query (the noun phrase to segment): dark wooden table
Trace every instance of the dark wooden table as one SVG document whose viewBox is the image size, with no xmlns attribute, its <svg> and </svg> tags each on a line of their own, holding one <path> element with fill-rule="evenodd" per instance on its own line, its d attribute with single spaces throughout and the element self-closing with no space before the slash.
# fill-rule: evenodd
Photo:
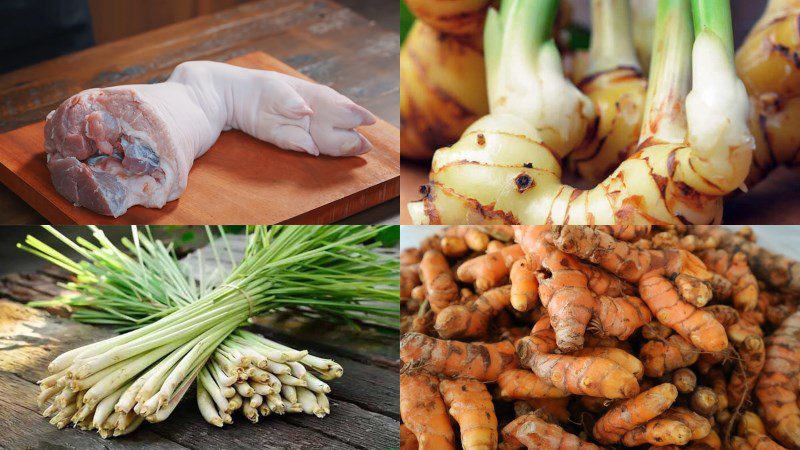
<svg viewBox="0 0 800 450">
<path fill-rule="evenodd" d="M 257 50 L 271 54 L 319 82 L 329 85 L 366 107 L 393 125 L 399 126 L 399 29 L 389 30 L 383 17 L 399 17 L 399 3 L 378 1 L 363 2 L 343 1 L 355 7 L 367 3 L 364 12 L 382 20 L 369 20 L 350 9 L 330 0 L 263 0 L 204 16 L 37 64 L 0 76 L 0 133 L 44 119 L 47 113 L 65 99 L 83 89 L 130 83 L 150 83 L 163 81 L 179 62 L 200 59 L 222 61 Z M 6 188 L 0 185 L 0 224 L 19 224 L 42 223 L 44 219 Z M 398 223 L 399 201 L 394 200 L 347 219 L 346 223 Z"/>
<path fill-rule="evenodd" d="M 0 278 L 0 422 L 0 449 L 24 449 L 67 448 L 74 449 L 137 448 L 160 449 L 204 448 L 225 449 L 375 449 L 399 446 L 399 352 L 397 335 L 368 329 L 357 331 L 345 326 L 338 326 L 278 315 L 257 318 L 251 329 L 296 348 L 304 348 L 319 356 L 334 359 L 344 367 L 344 377 L 330 382 L 331 414 L 322 419 L 302 414 L 263 417 L 254 425 L 237 413 L 232 424 L 220 429 L 207 424 L 200 415 L 192 394 L 185 399 L 167 421 L 157 424 L 144 424 L 135 432 L 125 437 L 104 440 L 95 433 L 72 428 L 58 430 L 40 415 L 35 401 L 38 390 L 35 382 L 45 376 L 47 364 L 60 353 L 110 336 L 112 332 L 108 329 L 80 324 L 69 319 L 24 306 L 28 300 L 50 298 L 59 292 L 56 282 L 65 280 L 65 273 L 51 268 L 45 268 L 30 274 L 6 274 Z"/>
</svg>

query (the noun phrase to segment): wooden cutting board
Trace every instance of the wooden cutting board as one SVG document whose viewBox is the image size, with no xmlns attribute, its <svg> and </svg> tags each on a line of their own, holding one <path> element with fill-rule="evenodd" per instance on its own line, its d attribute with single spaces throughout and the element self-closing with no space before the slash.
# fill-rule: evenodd
<svg viewBox="0 0 800 450">
<path fill-rule="evenodd" d="M 223 132 L 218 141 L 205 155 L 196 160 L 190 172 L 186 191 L 178 200 L 167 203 L 161 210 L 135 206 L 118 218 L 100 215 L 84 208 L 74 206 L 54 190 L 45 162 L 43 121 L 0 135 L 0 181 L 13 191 L 51 222 L 58 224 L 252 224 L 295 223 L 312 224 L 331 223 L 398 196 L 400 180 L 399 157 L 399 130 L 379 118 L 378 123 L 358 130 L 374 144 L 374 150 L 362 156 L 343 158 L 319 157 L 283 150 L 237 131 Z M 227 61 L 237 66 L 276 71 L 302 78 L 307 78 L 279 60 L 261 52 L 255 52 Z"/>
</svg>

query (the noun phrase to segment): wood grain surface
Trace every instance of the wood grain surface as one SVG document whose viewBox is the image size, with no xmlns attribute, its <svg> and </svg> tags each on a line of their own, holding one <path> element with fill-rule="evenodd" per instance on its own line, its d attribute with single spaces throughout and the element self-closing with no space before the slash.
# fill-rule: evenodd
<svg viewBox="0 0 800 450">
<path fill-rule="evenodd" d="M 86 88 L 135 83 L 163 82 L 178 63 L 188 60 L 206 60 L 223 61 L 255 51 L 265 51 L 317 81 L 330 86 L 362 105 L 392 125 L 399 126 L 399 33 L 384 29 L 349 9 L 327 0 L 261 0 L 190 20 L 31 66 L 11 73 L 0 75 L 0 132 L 9 131 L 41 120 L 64 99 Z M 0 187 L 0 224 L 41 223 L 45 220 L 24 202 L 4 187 Z M 364 220 L 396 223 L 398 206 L 394 200 L 359 215 Z M 368 12 L 377 14 L 391 6 L 393 13 L 397 15 L 398 4 L 382 2 L 385 6 L 378 8 L 372 5 Z M 357 217 L 349 222 L 360 222 Z"/>
<path fill-rule="evenodd" d="M 158 209 L 135 206 L 119 218 L 103 216 L 73 205 L 55 191 L 45 164 L 43 121 L 0 135 L 0 180 L 51 222 L 61 224 L 183 224 L 330 223 L 396 197 L 399 192 L 399 130 L 380 119 L 377 124 L 359 129 L 375 146 L 374 150 L 362 156 L 345 158 L 317 157 L 298 152 L 286 151 L 237 131 L 224 132 L 214 146 L 202 157 L 196 160 L 189 174 L 188 186 L 182 197 Z M 303 78 L 308 78 L 275 58 L 258 52 L 231 59 L 230 64 L 244 67 L 276 71 Z"/>
</svg>

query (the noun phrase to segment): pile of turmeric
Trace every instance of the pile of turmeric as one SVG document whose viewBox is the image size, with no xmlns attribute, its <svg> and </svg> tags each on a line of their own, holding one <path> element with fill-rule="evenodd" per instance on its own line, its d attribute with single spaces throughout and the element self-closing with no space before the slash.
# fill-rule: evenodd
<svg viewBox="0 0 800 450">
<path fill-rule="evenodd" d="M 485 226 L 452 226 L 401 253 L 402 370 L 401 375 L 401 441 L 403 449 L 564 449 L 635 448 L 659 450 L 800 449 L 800 312 L 796 312 L 800 289 L 800 263 L 760 248 L 752 231 L 692 226 Z"/>
</svg>

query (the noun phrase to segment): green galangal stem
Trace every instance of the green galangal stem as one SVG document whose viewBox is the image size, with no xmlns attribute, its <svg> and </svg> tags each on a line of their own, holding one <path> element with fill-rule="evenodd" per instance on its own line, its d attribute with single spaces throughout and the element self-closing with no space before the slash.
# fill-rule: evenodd
<svg viewBox="0 0 800 450">
<path fill-rule="evenodd" d="M 629 0 L 592 0 L 591 6 L 592 16 L 592 25 L 590 55 L 590 65 L 587 75 L 591 75 L 620 67 L 630 67 L 639 70 L 640 66 L 635 51 L 631 27 L 631 16 Z"/>
</svg>

